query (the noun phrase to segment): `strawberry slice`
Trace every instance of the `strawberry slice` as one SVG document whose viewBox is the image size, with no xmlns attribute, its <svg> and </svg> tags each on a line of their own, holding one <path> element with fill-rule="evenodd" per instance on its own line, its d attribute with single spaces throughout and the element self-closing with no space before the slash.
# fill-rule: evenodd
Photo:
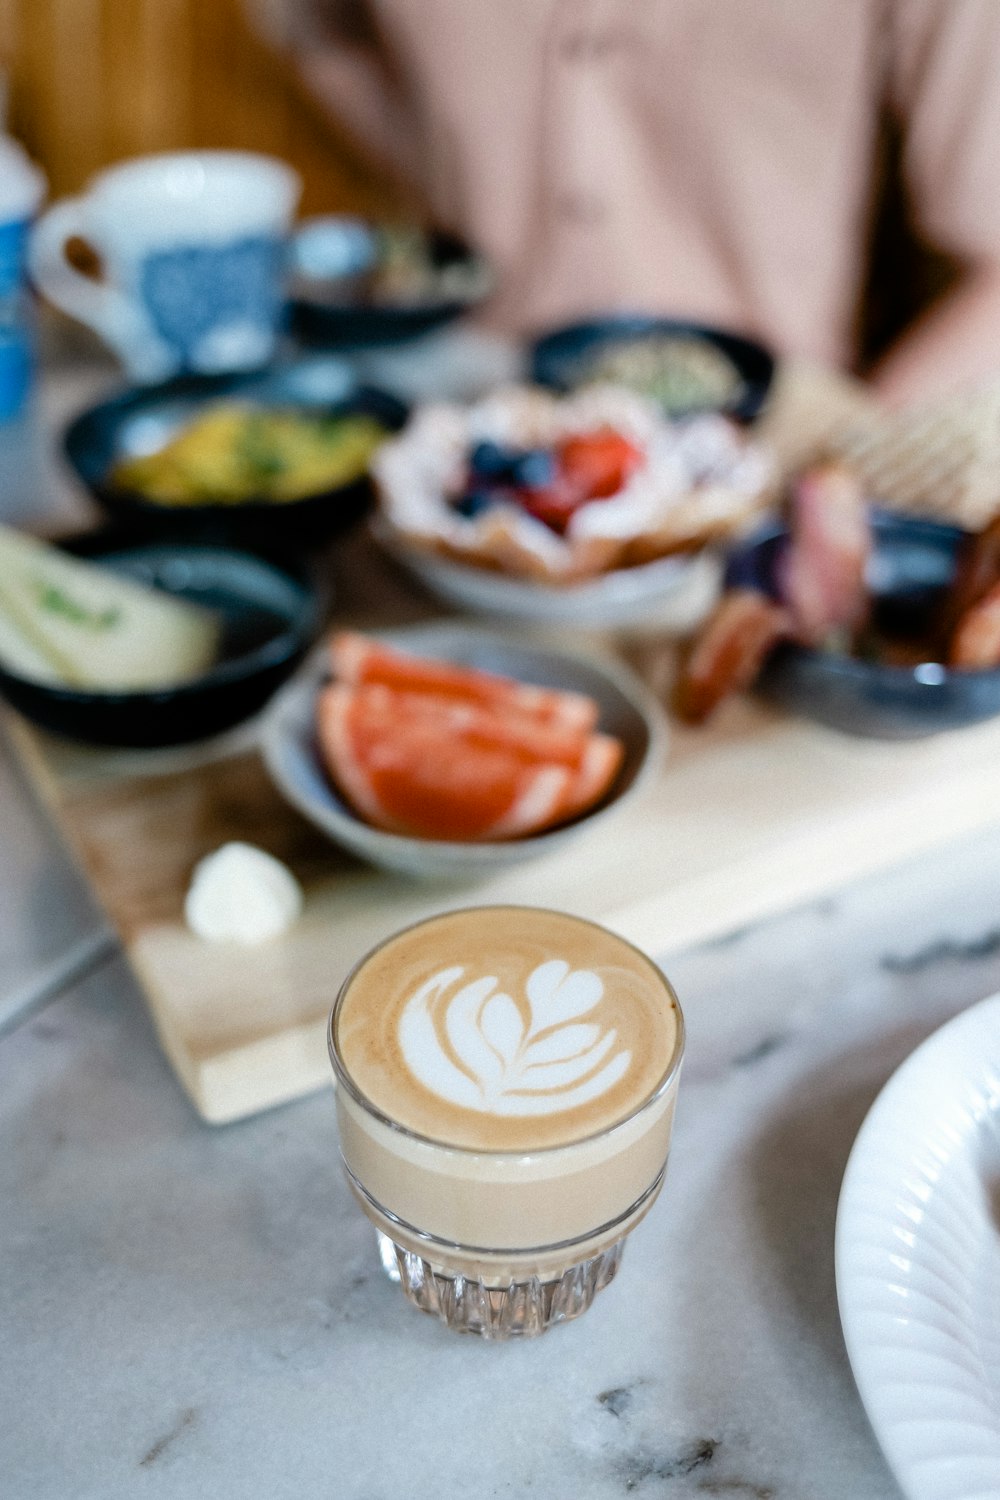
<svg viewBox="0 0 1000 1500">
<path fill-rule="evenodd" d="M 559 475 L 552 483 L 543 487 L 520 490 L 517 497 L 523 509 L 559 535 L 563 534 L 572 516 L 587 497 L 578 484 Z"/>
<path fill-rule="evenodd" d="M 559 444 L 557 454 L 561 476 L 579 491 L 581 502 L 611 497 L 622 489 L 629 478 L 644 462 L 643 452 L 612 427 L 602 427 L 592 432 L 568 437 Z"/>
</svg>

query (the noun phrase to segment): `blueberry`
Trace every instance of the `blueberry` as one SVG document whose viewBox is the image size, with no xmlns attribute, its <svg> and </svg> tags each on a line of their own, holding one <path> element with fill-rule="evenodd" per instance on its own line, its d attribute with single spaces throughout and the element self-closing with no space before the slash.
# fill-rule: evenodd
<svg viewBox="0 0 1000 1500">
<path fill-rule="evenodd" d="M 525 488 L 542 488 L 552 483 L 556 475 L 556 463 L 553 453 L 544 449 L 526 451 L 519 455 L 512 467 L 512 478 L 514 483 Z"/>
<path fill-rule="evenodd" d="M 470 459 L 470 470 L 477 479 L 504 479 L 509 477 L 513 466 L 519 455 L 491 441 L 480 441 L 473 449 Z"/>
<path fill-rule="evenodd" d="M 475 519 L 495 503 L 495 497 L 490 491 L 484 488 L 470 488 L 457 497 L 452 503 L 452 508 L 460 515 L 467 519 Z"/>
</svg>

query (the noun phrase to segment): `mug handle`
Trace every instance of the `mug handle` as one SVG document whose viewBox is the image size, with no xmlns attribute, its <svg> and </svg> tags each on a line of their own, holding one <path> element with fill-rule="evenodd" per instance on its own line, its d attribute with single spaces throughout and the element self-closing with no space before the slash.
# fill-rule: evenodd
<svg viewBox="0 0 1000 1500">
<path fill-rule="evenodd" d="M 108 283 L 95 280 L 72 267 L 66 256 L 66 243 L 73 237 L 87 238 L 83 197 L 63 200 L 43 213 L 34 226 L 28 245 L 28 266 L 33 281 L 46 298 L 65 313 L 93 329 L 110 346 L 137 380 L 156 381 L 171 371 L 173 361 L 140 307 L 122 291 Z"/>
</svg>

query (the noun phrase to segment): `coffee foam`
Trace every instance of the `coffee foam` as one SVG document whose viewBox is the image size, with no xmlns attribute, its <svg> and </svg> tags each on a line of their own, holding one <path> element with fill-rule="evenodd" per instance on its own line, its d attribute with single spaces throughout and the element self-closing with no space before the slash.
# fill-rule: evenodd
<svg viewBox="0 0 1000 1500">
<path fill-rule="evenodd" d="M 360 1094 L 380 1112 L 409 1130 L 447 1144 L 491 1151 L 544 1149 L 583 1139 L 626 1118 L 655 1093 L 673 1061 L 679 1032 L 676 1004 L 665 980 L 651 962 L 625 942 L 593 924 L 563 914 L 526 908 L 483 908 L 447 914 L 401 933 L 373 953 L 350 978 L 335 1015 L 336 1044 L 344 1069 Z"/>
</svg>

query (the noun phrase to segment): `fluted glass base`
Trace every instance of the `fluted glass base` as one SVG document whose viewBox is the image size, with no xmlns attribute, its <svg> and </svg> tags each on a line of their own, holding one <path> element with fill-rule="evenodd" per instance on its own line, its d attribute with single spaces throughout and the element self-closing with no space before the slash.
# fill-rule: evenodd
<svg viewBox="0 0 1000 1500">
<path fill-rule="evenodd" d="M 441 1319 L 449 1328 L 494 1340 L 537 1336 L 556 1324 L 571 1321 L 586 1311 L 599 1291 L 614 1278 L 622 1257 L 624 1238 L 597 1255 L 568 1268 L 558 1279 L 543 1281 L 536 1277 L 502 1286 L 487 1285 L 483 1280 L 447 1273 L 415 1253 L 400 1246 L 381 1231 L 377 1231 L 381 1264 L 389 1278 L 400 1285 L 411 1304 Z"/>
</svg>

